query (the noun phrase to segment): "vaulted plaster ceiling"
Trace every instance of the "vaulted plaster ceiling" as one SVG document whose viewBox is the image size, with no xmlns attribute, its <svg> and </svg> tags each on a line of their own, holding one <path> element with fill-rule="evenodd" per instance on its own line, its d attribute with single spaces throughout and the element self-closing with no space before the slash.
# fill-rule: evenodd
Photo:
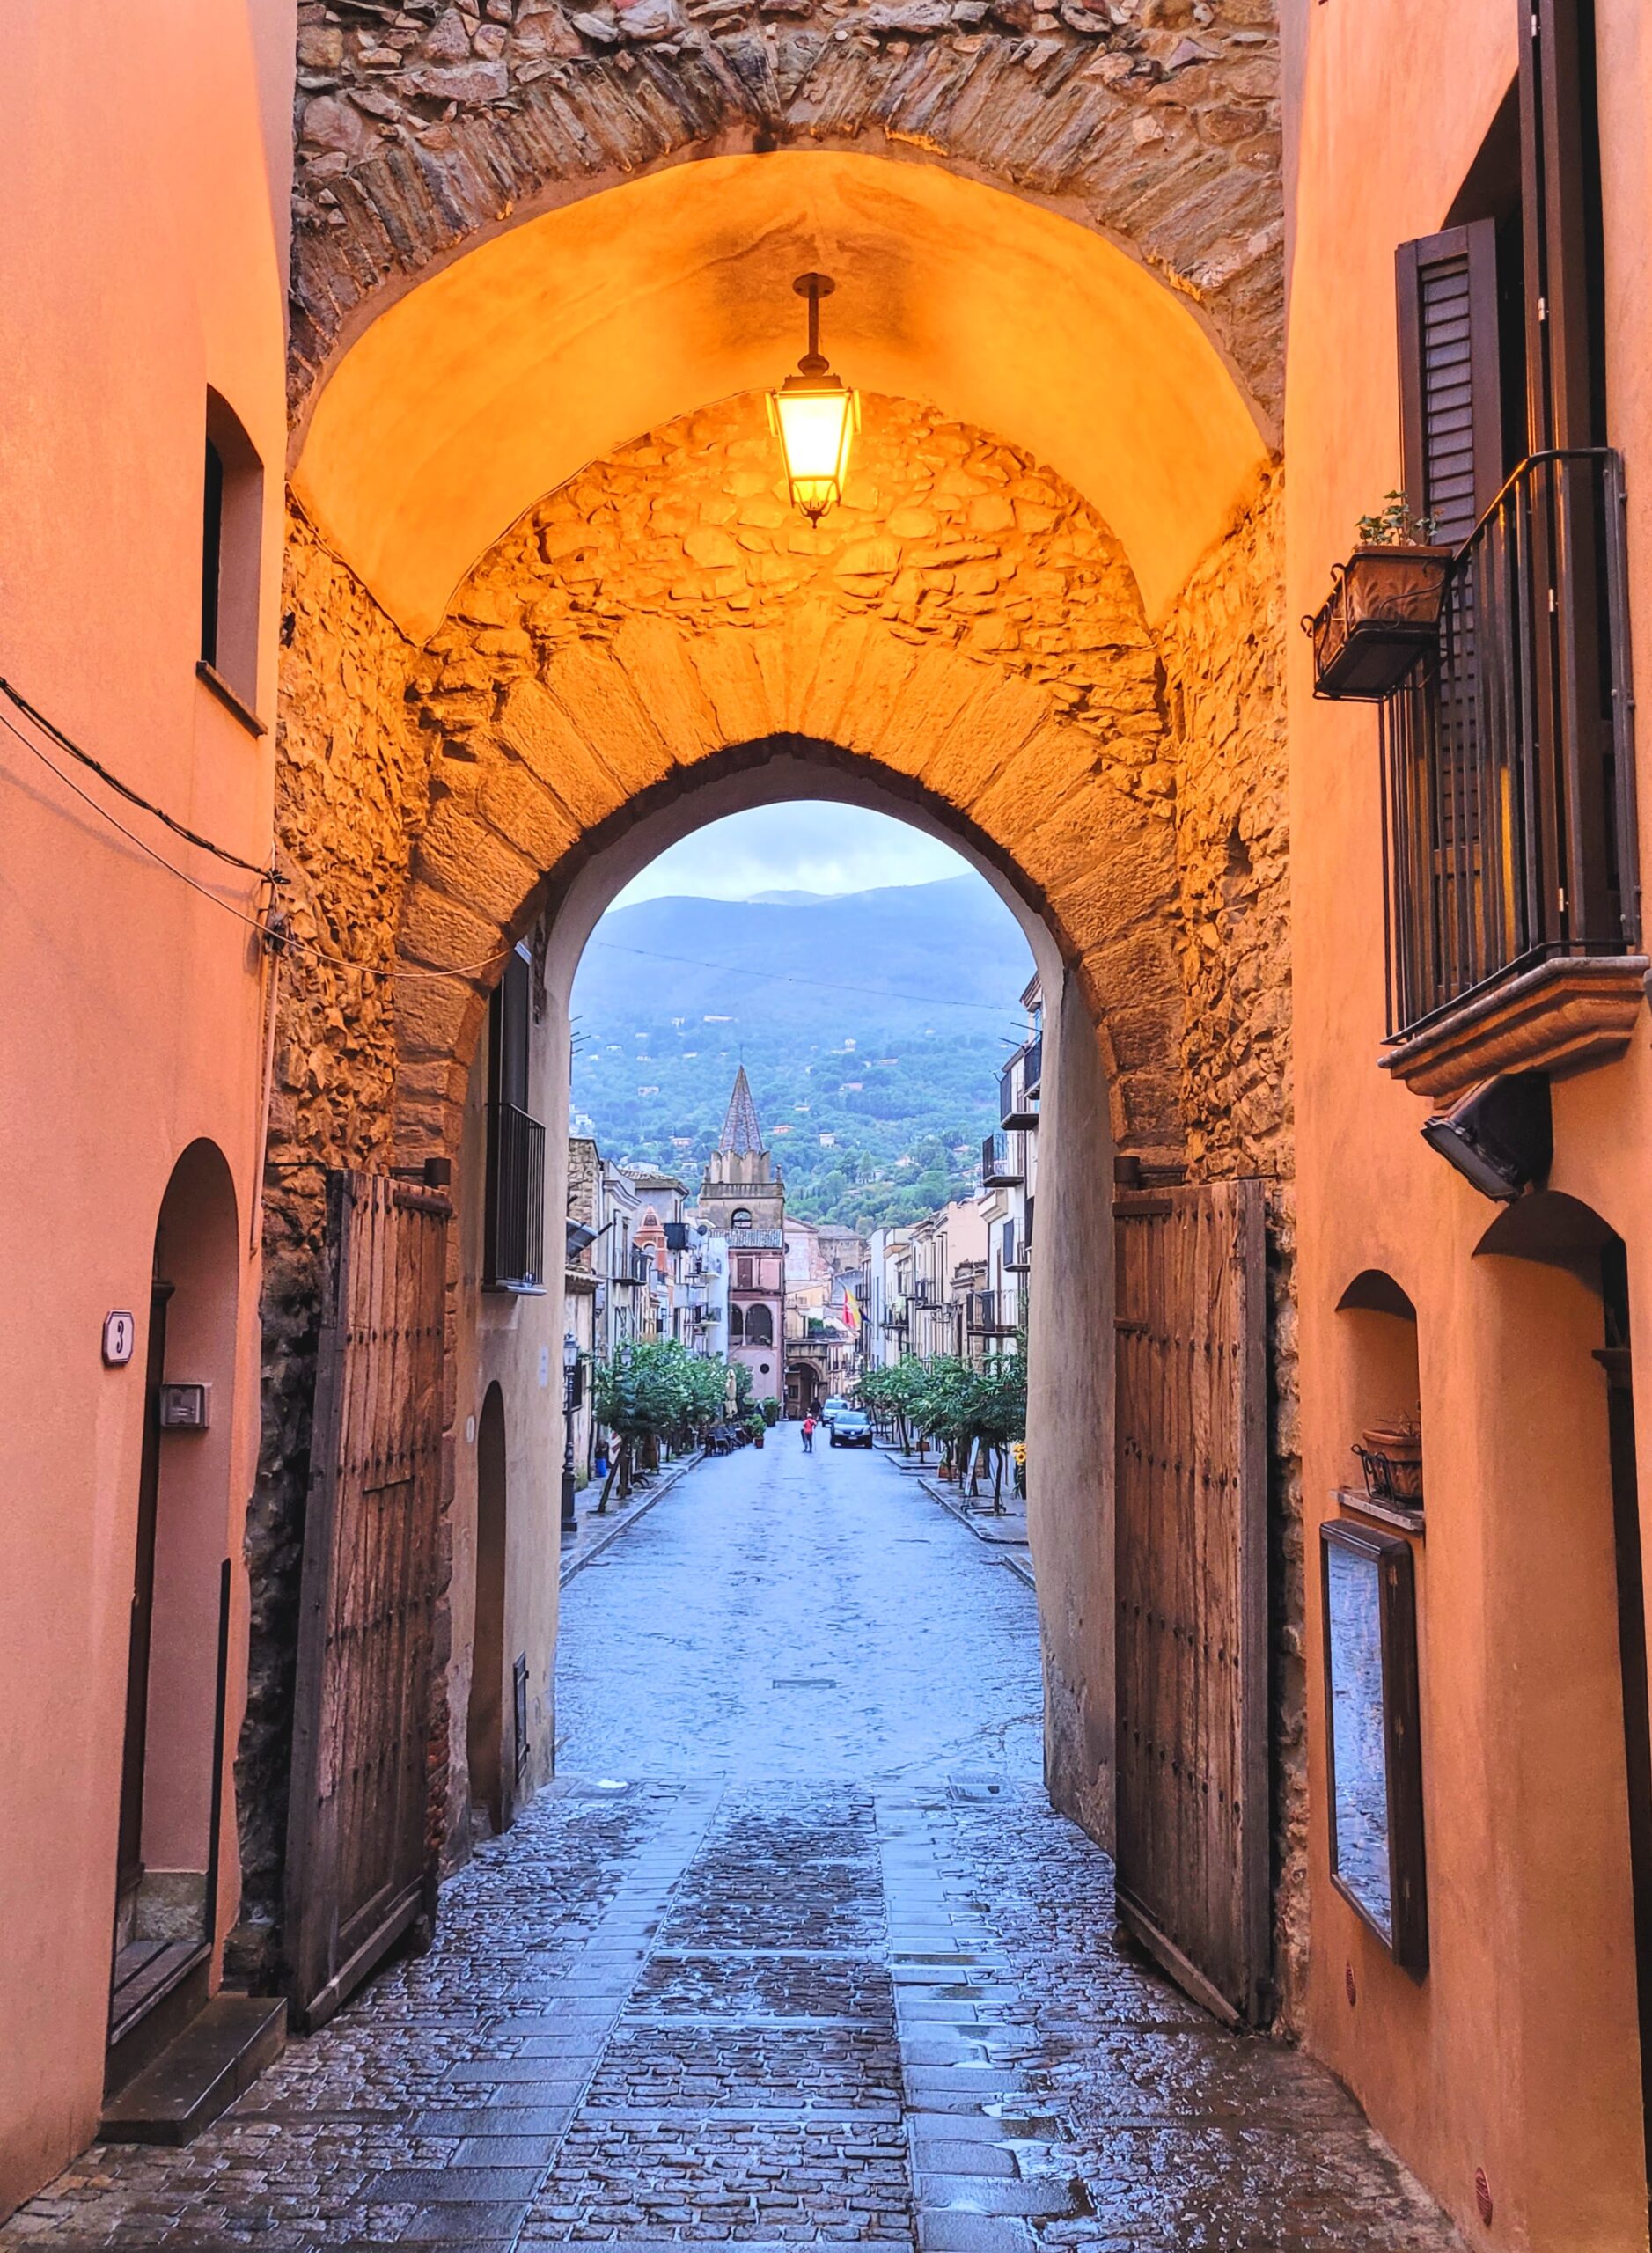
<svg viewBox="0 0 1652 2253">
<path fill-rule="evenodd" d="M 855 155 L 786 151 L 674 165 L 510 228 L 411 290 L 358 339 L 333 371 L 305 433 L 293 481 L 316 525 L 411 636 L 431 632 L 464 574 L 523 510 L 590 461 L 693 407 L 777 383 L 803 350 L 804 307 L 790 286 L 800 271 L 825 269 L 839 285 L 825 309 L 824 347 L 848 382 L 918 400 L 1012 439 L 1064 475 L 1107 519 L 1129 554 L 1149 618 L 1160 614 L 1245 497 L 1268 452 L 1256 418 L 1187 300 L 1095 231 L 1043 207 L 934 166 Z"/>
</svg>

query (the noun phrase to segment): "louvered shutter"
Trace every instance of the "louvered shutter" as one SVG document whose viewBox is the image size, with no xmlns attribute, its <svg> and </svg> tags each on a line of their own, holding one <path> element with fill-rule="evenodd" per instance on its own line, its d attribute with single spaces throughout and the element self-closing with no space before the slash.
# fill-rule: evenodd
<svg viewBox="0 0 1652 2253">
<path fill-rule="evenodd" d="M 1495 223 L 1485 219 L 1399 246 L 1396 257 L 1405 491 L 1413 510 L 1435 519 L 1441 541 L 1455 545 L 1465 539 L 1502 483 L 1496 237 Z"/>
</svg>

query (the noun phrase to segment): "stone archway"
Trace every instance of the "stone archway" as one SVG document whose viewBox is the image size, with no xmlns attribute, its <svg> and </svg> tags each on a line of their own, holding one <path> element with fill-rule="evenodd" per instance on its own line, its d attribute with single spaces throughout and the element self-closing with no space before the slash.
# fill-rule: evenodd
<svg viewBox="0 0 1652 2253">
<path fill-rule="evenodd" d="M 959 841 L 1036 933 L 1074 1085 L 1064 1100 L 1085 1165 L 1040 1192 L 1041 1225 L 1069 1251 L 1059 1280 L 1089 1384 L 1061 1401 L 1081 1498 L 1104 1479 L 1112 1151 L 1145 1167 L 1270 1178 L 1281 1399 L 1289 1400 L 1289 1130 L 1277 481 L 1262 434 L 1275 327 L 1264 318 L 1242 351 L 1176 260 L 1152 253 L 1154 184 L 1105 207 L 1037 180 L 1033 147 L 995 172 L 939 138 L 912 164 L 814 134 L 694 143 L 692 166 L 636 140 L 620 188 L 607 157 L 547 155 L 546 116 L 585 131 L 570 83 L 625 139 L 613 86 L 629 84 L 650 115 L 695 66 L 656 47 L 639 62 L 544 74 L 544 99 L 439 118 L 331 165 L 324 222 L 351 285 L 307 336 L 287 586 L 280 809 L 295 937 L 273 1121 L 269 1250 L 272 1463 L 257 1513 L 273 1557 L 299 1501 L 281 1465 L 300 1454 L 320 1154 L 377 1165 L 452 1152 L 484 1001 L 503 948 L 532 933 L 553 1018 L 568 945 L 637 836 L 667 842 L 723 804 L 815 791 L 886 805 Z M 789 513 L 755 391 L 785 363 L 789 278 L 824 243 L 857 286 L 842 290 L 867 428 L 845 505 L 816 532 Z M 1104 1508 L 1049 1612 L 1053 1777 L 1065 1802 L 1105 1832 L 1109 1642 Z M 1059 29 L 1086 127 L 1068 153 L 1117 158 L 1120 120 L 1176 106 L 1134 45 L 1084 20 Z M 1280 1634 L 1285 1914 L 1300 1863 L 1296 1589 Z M 354 198 L 374 166 L 434 186 L 433 214 L 385 257 Z M 438 173 L 522 130 L 523 196 L 468 201 Z M 280 1758 L 278 1652 L 263 1684 L 256 1655 L 244 1762 Z M 1218 234 L 1267 170 L 1242 155 L 1203 215 Z M 1289 1414 L 1281 1411 L 1274 1474 L 1287 1517 L 1297 1508 Z M 1232 269 L 1231 311 L 1270 264 L 1259 233 Z M 1301 1547 L 1285 1530 L 1281 1579 L 1294 1589 Z M 1043 123 L 1064 114 L 1053 55 L 1048 79 Z M 989 30 L 981 82 L 1006 83 Z M 279 1843 L 250 1837 L 249 1871 Z"/>
</svg>

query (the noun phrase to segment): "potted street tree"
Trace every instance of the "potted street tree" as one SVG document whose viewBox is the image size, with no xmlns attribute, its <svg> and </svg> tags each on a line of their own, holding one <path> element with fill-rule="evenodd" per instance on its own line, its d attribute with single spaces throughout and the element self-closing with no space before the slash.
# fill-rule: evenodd
<svg viewBox="0 0 1652 2253">
<path fill-rule="evenodd" d="M 1383 511 L 1359 519 L 1356 545 L 1347 562 L 1333 568 L 1332 592 L 1318 612 L 1301 621 L 1313 645 L 1316 696 L 1333 701 L 1380 701 L 1396 690 L 1421 657 L 1436 647 L 1448 568 L 1456 550 L 1436 541 L 1434 520 L 1414 513 L 1403 494 L 1390 493 Z"/>
</svg>

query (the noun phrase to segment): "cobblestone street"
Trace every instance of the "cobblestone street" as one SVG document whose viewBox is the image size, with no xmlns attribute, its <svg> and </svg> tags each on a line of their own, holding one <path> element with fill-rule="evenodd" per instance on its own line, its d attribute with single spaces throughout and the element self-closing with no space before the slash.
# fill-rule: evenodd
<svg viewBox="0 0 1652 2253">
<path fill-rule="evenodd" d="M 1038 1791 L 1038 1648 L 1032 1590 L 881 1455 L 800 1453 L 785 1432 L 767 1448 L 698 1469 L 564 1590 L 557 1783 L 447 1887 L 433 1952 L 392 1967 L 319 2036 L 295 2044 L 231 2113 L 184 2152 L 98 2147 L 0 2231 L 0 2247 L 142 2249 L 460 2247 L 872 2241 L 935 2253 L 1030 2253 L 1039 2244 L 1115 2253 L 1443 2253 L 1457 2242 L 1328 2076 L 1289 2050 L 1225 2034 L 1117 1941 L 1106 1860 Z"/>
</svg>

